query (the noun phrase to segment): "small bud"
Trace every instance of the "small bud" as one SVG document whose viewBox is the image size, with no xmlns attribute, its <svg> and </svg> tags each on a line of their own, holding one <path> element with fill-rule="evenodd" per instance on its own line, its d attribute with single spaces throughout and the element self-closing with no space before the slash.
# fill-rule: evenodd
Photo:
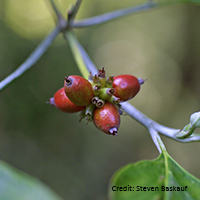
<svg viewBox="0 0 200 200">
<path fill-rule="evenodd" d="M 93 82 L 96 84 L 100 84 L 99 78 L 96 74 L 93 79 Z"/>
<path fill-rule="evenodd" d="M 190 123 L 193 125 L 191 126 L 196 126 L 194 127 L 199 128 L 200 126 L 200 112 L 197 112 L 193 113 L 190 117 Z"/>
<path fill-rule="evenodd" d="M 95 96 L 94 98 L 93 96 L 92 103 L 92 104 L 99 108 L 103 107 L 105 103 L 105 101 L 101 99 L 98 98 L 100 97 Z"/>
<path fill-rule="evenodd" d="M 99 70 L 98 75 L 101 86 L 103 89 L 106 85 L 106 82 L 105 71 L 103 67 L 102 70 Z"/>
<path fill-rule="evenodd" d="M 93 96 L 92 103 L 94 105 L 96 105 L 97 101 L 98 103 L 99 97 L 95 96 L 94 98 Z"/>
<path fill-rule="evenodd" d="M 100 84 L 97 84 L 93 85 L 94 96 L 98 96 L 100 92 L 101 88 L 101 85 Z"/>
<path fill-rule="evenodd" d="M 191 124 L 186 125 L 182 130 L 179 130 L 181 131 L 176 134 L 176 138 L 181 139 L 189 137 L 191 134 L 190 132 L 191 128 Z"/>
<path fill-rule="evenodd" d="M 123 102 L 121 99 L 112 95 L 110 99 L 107 100 L 111 103 L 116 104 L 117 104 L 117 105 Z"/>
<path fill-rule="evenodd" d="M 85 115 L 87 122 L 87 123 L 91 121 L 92 121 L 94 109 L 95 109 L 95 105 L 91 104 L 87 106 L 86 105 Z"/>
<path fill-rule="evenodd" d="M 114 76 L 111 76 L 107 79 L 106 84 L 107 89 L 108 88 L 112 88 L 112 87 L 114 80 Z"/>
<path fill-rule="evenodd" d="M 100 108 L 104 106 L 105 102 L 104 100 L 100 99 L 99 99 L 96 104 L 96 107 Z"/>
<path fill-rule="evenodd" d="M 105 71 L 103 66 L 102 70 L 99 70 L 98 73 L 98 77 L 101 78 L 105 78 Z"/>
<path fill-rule="evenodd" d="M 108 101 L 115 92 L 116 91 L 112 88 L 102 88 L 100 91 L 99 96 L 100 98 L 106 101 Z"/>
</svg>

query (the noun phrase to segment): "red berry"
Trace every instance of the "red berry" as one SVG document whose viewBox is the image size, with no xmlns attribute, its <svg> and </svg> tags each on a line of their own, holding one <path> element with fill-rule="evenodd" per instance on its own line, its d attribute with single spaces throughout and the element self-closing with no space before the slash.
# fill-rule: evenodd
<svg viewBox="0 0 200 200">
<path fill-rule="evenodd" d="M 140 84 L 138 80 L 135 76 L 124 74 L 126 75 L 119 75 L 114 77 L 113 87 L 115 90 L 114 96 L 118 97 L 119 98 L 124 101 L 126 101 L 133 98 L 139 91 L 140 89 Z"/>
<path fill-rule="evenodd" d="M 80 76 L 73 75 L 71 76 L 65 77 L 64 86 L 65 92 L 69 99 L 75 104 L 79 106 L 86 106 L 90 104 L 92 99 L 94 95 L 93 92 L 93 88 L 90 82 L 82 77 Z"/>
<path fill-rule="evenodd" d="M 86 106 L 78 106 L 74 104 L 74 103 L 70 101 L 68 97 L 66 95 L 64 89 L 64 87 L 60 89 L 55 93 L 53 98 L 51 98 L 49 103 L 52 105 L 54 105 L 59 109 L 65 112 L 69 113 L 73 113 L 78 112 L 86 108 L 84 107 Z"/>
<path fill-rule="evenodd" d="M 120 115 L 118 109 L 112 104 L 108 102 L 102 107 L 100 108 L 95 108 L 93 115 L 93 121 L 96 127 L 107 134 L 112 135 L 117 135 L 117 133 L 120 123 Z"/>
</svg>

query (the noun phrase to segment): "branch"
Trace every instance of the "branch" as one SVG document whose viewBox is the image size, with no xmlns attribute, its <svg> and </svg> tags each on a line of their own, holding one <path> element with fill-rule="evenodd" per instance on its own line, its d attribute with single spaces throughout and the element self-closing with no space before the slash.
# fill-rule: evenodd
<svg viewBox="0 0 200 200">
<path fill-rule="evenodd" d="M 89 73 L 82 55 L 80 50 L 78 40 L 77 41 L 75 34 L 71 31 L 69 30 L 64 33 L 64 37 L 68 40 L 72 54 L 73 54 L 78 67 L 81 73 L 84 78 L 88 79 L 89 75 Z"/>
<path fill-rule="evenodd" d="M 0 90 L 1 90 L 10 83 L 14 80 L 20 76 L 27 70 L 35 64 L 46 51 L 53 41 L 61 31 L 65 30 L 67 23 L 66 21 L 56 7 L 53 1 L 54 0 L 50 0 L 52 7 L 56 14 L 58 21 L 58 23 L 54 30 L 47 36 L 44 40 L 26 60 L 22 63 L 20 67 L 18 68 L 12 73 L 3 80 L 0 83 Z"/>
<path fill-rule="evenodd" d="M 160 154 L 161 153 L 163 152 L 161 151 L 166 151 L 166 149 L 158 133 L 153 126 L 149 127 L 148 129 L 153 141 L 157 148 Z"/>
<path fill-rule="evenodd" d="M 76 4 L 74 4 L 76 5 L 72 7 L 71 10 L 68 11 L 68 23 L 71 27 L 71 23 L 72 24 L 75 17 L 77 13 L 82 2 L 82 0 L 77 0 Z"/>
<path fill-rule="evenodd" d="M 68 24 L 64 17 L 62 15 L 57 8 L 54 3 L 53 0 L 50 0 L 52 7 L 56 15 L 58 23 L 57 21 L 57 23 L 61 30 L 64 31 L 66 28 Z"/>
<path fill-rule="evenodd" d="M 81 64 L 77 62 L 78 67 L 81 72 L 83 71 L 87 71 L 91 73 L 93 76 L 98 73 L 98 71 L 95 65 L 90 58 L 85 50 L 79 42 L 73 33 L 72 32 L 70 36 L 69 33 L 66 33 L 66 38 L 68 35 L 68 40 L 70 40 L 69 43 L 71 40 L 71 44 L 73 40 L 74 41 L 73 43 L 74 47 L 78 53 L 79 55 L 77 56 L 81 57 Z M 84 64 L 82 63 L 83 61 L 84 63 Z M 86 73 L 88 75 L 85 75 L 85 76 L 89 75 Z M 84 73 L 86 72 L 83 72 Z"/>
<path fill-rule="evenodd" d="M 24 62 L 23 64 L 12 73 L 0 82 L 0 90 L 1 90 L 10 83 L 21 75 L 33 65 L 35 64 L 44 53 L 50 45 L 52 42 L 60 32 L 61 30 L 59 26 L 57 26 L 44 40 L 35 50 Z"/>
<path fill-rule="evenodd" d="M 135 6 L 130 8 L 124 9 L 119 10 L 104 14 L 98 16 L 85 19 L 84 20 L 76 21 L 70 25 L 72 26 L 70 27 L 76 28 L 80 28 L 95 25 L 110 21 L 111 20 L 119 18 L 123 16 L 124 16 L 137 12 L 144 10 L 148 10 L 157 5 L 156 4 L 151 2 L 151 1 L 147 3 L 139 6 Z"/>
<path fill-rule="evenodd" d="M 80 51 L 86 66 L 88 71 L 93 75 L 93 76 L 98 73 L 98 70 L 95 65 L 90 58 L 85 50 L 80 43 L 78 43 L 78 47 Z"/>
<path fill-rule="evenodd" d="M 180 129 L 175 129 L 164 126 L 147 117 L 147 116 L 142 113 L 129 103 L 128 102 L 124 102 L 122 103 L 121 104 L 121 109 L 123 109 L 126 113 L 137 121 L 144 126 L 150 131 L 150 130 L 153 131 L 153 129 L 158 132 L 165 136 L 170 138 L 176 141 L 184 143 L 195 142 L 196 142 L 200 141 L 200 135 L 193 133 L 190 137 L 182 139 L 178 139 L 176 136 L 176 134 L 180 132 Z"/>
</svg>

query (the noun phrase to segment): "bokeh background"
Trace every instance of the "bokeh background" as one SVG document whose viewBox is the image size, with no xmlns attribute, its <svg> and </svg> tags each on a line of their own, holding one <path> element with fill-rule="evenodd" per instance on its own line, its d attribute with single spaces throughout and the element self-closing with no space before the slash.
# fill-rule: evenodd
<svg viewBox="0 0 200 200">
<path fill-rule="evenodd" d="M 133 163 L 145 159 L 153 159 L 158 156 L 158 152 L 146 129 L 128 116 L 123 115 L 118 137 L 111 137 L 97 130 L 92 123 L 87 125 L 84 119 L 80 124 L 78 114 L 69 114 L 63 113 L 46 103 L 56 90 L 63 86 L 63 78 L 67 75 L 75 74 L 80 75 L 67 43 L 60 34 L 42 58 L 29 70 L 3 90 L 0 94 L 0 158 L 21 170 L 38 178 L 53 189 L 65 199 L 100 200 L 107 199 L 107 189 L 110 178 L 119 168 L 131 162 Z M 147 80 L 136 97 L 130 101 L 134 106 L 153 119 L 169 127 L 182 128 L 188 123 L 190 114 L 200 109 L 200 86 L 199 82 L 200 68 L 200 7 L 187 5 L 174 5 L 154 9 L 125 17 L 100 25 L 88 28 L 76 29 L 76 35 L 85 48 L 98 68 L 105 67 L 107 75 L 130 74 Z M 47 0 L 0 0 L 0 80 L 4 78 L 19 66 L 31 53 L 43 39 L 54 27 L 54 14 Z M 162 138 L 169 153 L 182 167 L 195 176 L 200 178 L 200 161 L 199 157 L 200 147 L 199 143 L 182 144 L 162 136 Z M 139 4 L 146 1 L 85 0 L 82 4 L 76 19 L 82 19 L 118 9 L 124 8 Z M 56 0 L 56 4 L 65 17 L 66 11 L 73 2 L 69 0 Z"/>
</svg>

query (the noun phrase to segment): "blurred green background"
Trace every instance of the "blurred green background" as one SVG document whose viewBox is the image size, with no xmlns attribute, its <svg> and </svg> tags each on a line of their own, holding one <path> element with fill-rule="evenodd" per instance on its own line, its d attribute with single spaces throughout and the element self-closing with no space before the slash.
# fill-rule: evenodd
<svg viewBox="0 0 200 200">
<path fill-rule="evenodd" d="M 65 199 L 100 200 L 107 199 L 107 189 L 109 180 L 114 172 L 121 167 L 131 162 L 135 162 L 145 159 L 153 159 L 158 156 L 158 152 L 145 128 L 126 115 L 122 116 L 118 137 L 109 136 L 97 130 L 92 123 L 86 125 L 86 121 L 79 122 L 78 114 L 69 114 L 63 113 L 46 103 L 56 90 L 63 86 L 63 80 L 66 75 L 76 74 L 80 75 L 66 41 L 59 35 L 45 54 L 34 66 L 2 91 L 0 93 L 0 158 L 21 170 L 37 177 L 52 188 Z M 170 127 L 181 128 L 188 123 L 190 114 L 200 109 L 200 86 L 199 82 L 200 66 L 200 7 L 185 5 L 175 5 L 155 9 L 126 17 L 100 25 L 76 30 L 77 37 L 85 48 L 98 68 L 105 67 L 107 75 L 130 74 L 147 79 L 140 92 L 131 102 L 134 106 L 153 119 Z M 38 0 L 0 0 L 0 80 L 4 78 L 14 70 L 24 61 L 43 39 L 54 27 L 54 15 L 48 1 Z M 182 144 L 162 136 L 169 153 L 180 165 L 195 176 L 200 178 L 200 161 L 199 157 L 200 147 L 199 143 Z M 77 17 L 79 19 L 90 17 L 110 11 L 146 2 L 126 0 L 122 1 L 109 0 L 85 0 L 82 4 Z M 67 8 L 71 5 L 72 1 L 58 0 L 56 4 L 65 17 Z"/>
</svg>

